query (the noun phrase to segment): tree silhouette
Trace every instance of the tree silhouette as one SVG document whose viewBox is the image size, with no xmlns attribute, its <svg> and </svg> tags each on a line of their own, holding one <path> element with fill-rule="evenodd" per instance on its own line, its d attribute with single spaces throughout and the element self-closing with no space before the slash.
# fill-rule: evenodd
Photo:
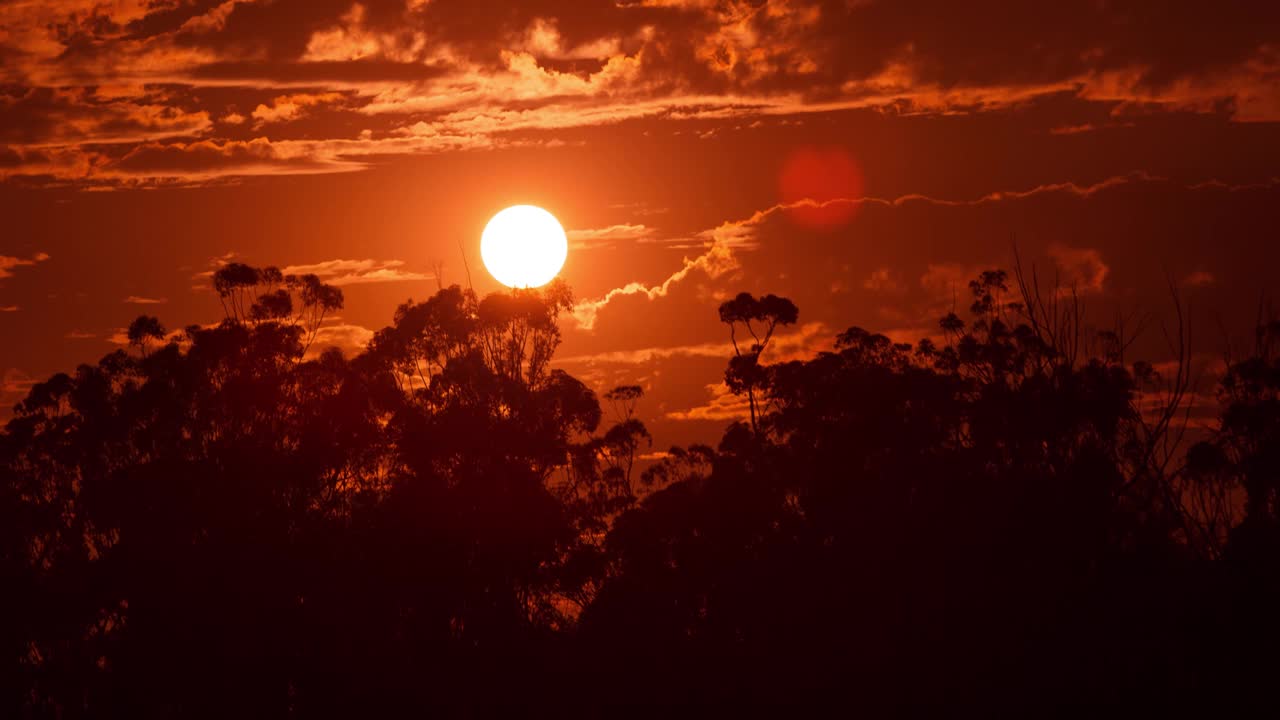
<svg viewBox="0 0 1280 720">
<path fill-rule="evenodd" d="M 969 317 L 943 317 L 936 337 L 913 346 L 852 326 L 816 357 L 768 364 L 762 360 L 779 327 L 795 323 L 799 311 L 785 297 L 740 295 L 719 309 L 735 343 L 725 382 L 748 400 L 749 424 L 731 423 L 717 448 L 699 444 L 650 457 L 641 386 L 623 385 L 600 396 L 552 362 L 571 295 L 563 284 L 480 297 L 455 285 L 400 306 L 361 354 L 310 350 L 324 320 L 344 303 L 341 292 L 312 277 L 232 263 L 213 276 L 225 320 L 167 335 L 156 317 L 133 321 L 125 350 L 34 385 L 0 436 L 0 715 L 7 717 L 353 717 L 444 711 L 465 715 L 511 703 L 593 718 L 636 703 L 816 703 L 903 715 L 1134 705 L 1181 714 L 1220 709 L 1223 698 L 1269 702 L 1279 636 L 1280 466 L 1280 324 L 1262 322 L 1253 354 L 1229 363 L 1219 385 L 1222 417 L 1184 456 L 1170 462 L 1189 381 L 1181 366 L 1162 379 L 1150 363 L 1126 362 L 1121 328 L 1091 340 L 1070 293 L 1040 294 L 1034 275 L 985 272 L 970 285 Z"/>
<path fill-rule="evenodd" d="M 127 330 L 127 338 L 131 346 L 136 347 L 143 356 L 147 354 L 149 341 L 162 341 L 165 335 L 165 331 L 159 320 L 152 316 L 141 315 L 132 322 Z"/>
<path fill-rule="evenodd" d="M 758 299 L 747 293 L 741 293 L 733 299 L 720 305 L 719 312 L 720 321 L 729 325 L 731 338 L 735 353 L 725 374 L 726 385 L 736 394 L 747 394 L 753 432 L 757 430 L 757 391 L 765 381 L 764 372 L 759 362 L 777 326 L 794 324 L 798 317 L 798 309 L 790 300 L 770 294 Z M 751 337 L 753 342 L 744 349 L 738 342 L 737 329 L 740 324 Z"/>
</svg>

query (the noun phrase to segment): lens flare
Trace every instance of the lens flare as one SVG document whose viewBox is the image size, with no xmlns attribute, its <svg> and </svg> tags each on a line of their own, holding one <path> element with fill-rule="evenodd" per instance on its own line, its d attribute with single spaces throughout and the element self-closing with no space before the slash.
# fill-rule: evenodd
<svg viewBox="0 0 1280 720">
<path fill-rule="evenodd" d="M 826 148 L 806 147 L 792 152 L 784 164 L 779 181 L 782 202 L 789 206 L 788 215 L 797 224 L 814 230 L 831 230 L 848 223 L 856 212 L 863 190 L 863 177 L 856 163 L 847 151 L 839 147 Z"/>
</svg>

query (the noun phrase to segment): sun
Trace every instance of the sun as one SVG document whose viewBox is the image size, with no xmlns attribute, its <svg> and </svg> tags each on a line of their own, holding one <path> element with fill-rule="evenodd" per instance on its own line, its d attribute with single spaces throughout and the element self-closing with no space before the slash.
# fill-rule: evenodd
<svg viewBox="0 0 1280 720">
<path fill-rule="evenodd" d="M 481 239 L 481 255 L 485 266 L 494 278 L 506 286 L 514 288 L 530 288 L 542 286 L 554 279 L 563 266 L 567 256 L 568 245 L 565 231 L 556 218 L 549 212 L 539 207 L 530 205 L 516 205 L 498 212 L 484 228 Z"/>
</svg>

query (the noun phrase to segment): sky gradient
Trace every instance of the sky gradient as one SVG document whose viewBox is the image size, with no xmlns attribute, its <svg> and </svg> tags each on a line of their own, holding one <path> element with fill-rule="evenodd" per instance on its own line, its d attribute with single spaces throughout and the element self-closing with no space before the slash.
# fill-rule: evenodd
<svg viewBox="0 0 1280 720">
<path fill-rule="evenodd" d="M 938 334 L 937 317 L 965 303 L 966 281 L 982 269 L 1012 266 L 1014 247 L 1047 283 L 1075 288 L 1097 326 L 1147 318 L 1135 353 L 1163 360 L 1172 284 L 1191 311 L 1195 360 L 1210 375 L 1232 342 L 1245 342 L 1260 301 L 1276 288 L 1276 223 L 1280 209 L 1280 3 L 1079 0 L 1054 3 L 839 0 L 569 2 L 252 0 L 10 0 L 0 7 L 0 419 L 34 381 L 96 359 L 122 344 L 123 328 L 139 313 L 156 315 L 171 329 L 221 318 L 208 277 L 230 260 L 318 274 L 346 292 L 346 307 L 317 342 L 356 352 L 406 298 L 422 299 L 446 284 L 472 281 L 480 293 L 500 289 L 479 264 L 479 233 L 493 213 L 517 202 L 547 207 L 569 230 L 571 249 L 563 273 L 579 303 L 566 320 L 557 364 L 599 389 L 634 382 L 650 390 L 639 412 L 661 446 L 713 438 L 745 408 L 720 382 L 730 344 L 715 308 L 738 291 L 787 295 L 800 307 L 800 322 L 777 339 L 770 359 L 808 356 L 853 324 L 908 342 Z"/>
</svg>

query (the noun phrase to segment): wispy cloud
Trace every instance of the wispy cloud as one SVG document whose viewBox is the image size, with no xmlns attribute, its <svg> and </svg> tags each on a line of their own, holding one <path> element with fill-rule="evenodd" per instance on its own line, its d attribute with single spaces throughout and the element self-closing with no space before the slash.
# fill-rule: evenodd
<svg viewBox="0 0 1280 720">
<path fill-rule="evenodd" d="M 164 304 L 168 302 L 167 298 L 155 298 L 131 295 L 124 298 L 122 302 L 126 304 L 145 305 L 153 305 Z"/>
<path fill-rule="evenodd" d="M 728 244 L 713 243 L 703 254 L 691 259 L 685 258 L 681 269 L 677 270 L 660 283 L 651 286 L 637 281 L 609 291 L 602 297 L 577 303 L 571 311 L 571 316 L 583 330 L 593 330 L 599 311 L 616 298 L 635 295 L 642 296 L 650 300 L 666 296 L 673 285 L 681 281 L 694 271 L 701 271 L 713 278 L 723 275 L 737 268 L 738 264 Z"/>
<path fill-rule="evenodd" d="M 727 386 L 722 382 L 706 385 L 711 397 L 705 404 L 682 410 L 674 410 L 666 413 L 667 418 L 679 421 L 719 421 L 744 419 L 751 416 L 747 398 L 732 394 Z"/>
<path fill-rule="evenodd" d="M 290 275 L 316 274 L 323 282 L 337 286 L 406 281 L 425 281 L 434 279 L 433 275 L 404 269 L 405 262 L 400 260 L 351 259 L 334 259 L 312 263 L 289 265 L 281 269 L 283 274 Z M 199 283 L 192 289 L 204 290 L 209 288 L 212 277 L 218 269 L 233 261 L 244 262 L 242 255 L 233 251 L 210 259 L 206 270 L 193 274 L 192 279 Z"/>
<path fill-rule="evenodd" d="M 715 358 L 726 359 L 735 352 L 731 341 L 683 345 L 654 347 L 572 356 L 557 360 L 558 363 L 575 365 L 616 364 L 632 365 L 676 358 Z M 782 362 L 810 357 L 820 348 L 830 346 L 832 340 L 829 328 L 823 322 L 810 322 L 791 332 L 779 332 L 772 339 L 763 358 L 764 362 Z"/>
<path fill-rule="evenodd" d="M 192 290 L 200 291 L 212 289 L 212 278 L 218 269 L 228 264 L 240 256 L 236 251 L 228 251 L 222 255 L 209 258 L 205 265 L 207 269 L 194 273 L 190 278 L 197 283 L 192 286 Z M 179 270 L 190 270 L 190 266 L 184 266 Z"/>
<path fill-rule="evenodd" d="M 373 338 L 374 332 L 362 326 L 338 321 L 330 324 L 326 324 L 319 329 L 311 346 L 308 350 L 308 358 L 316 357 L 325 349 L 335 347 L 341 350 L 348 355 L 354 354 L 364 349 Z"/>
<path fill-rule="evenodd" d="M 50 259 L 50 257 L 47 253 L 39 252 L 29 258 L 23 258 L 11 256 L 0 255 L 0 279 L 5 278 L 12 277 L 15 268 L 26 266 L 32 266 Z"/>
<path fill-rule="evenodd" d="M 315 274 L 324 282 L 338 286 L 374 283 L 414 281 L 425 281 L 433 279 L 432 275 L 404 269 L 405 262 L 400 260 L 348 259 L 335 259 L 308 264 L 291 265 L 283 268 L 282 272 L 286 274 Z"/>
<path fill-rule="evenodd" d="M 1056 243 L 1049 246 L 1047 252 L 1060 272 L 1065 291 L 1069 292 L 1073 289 L 1078 292 L 1086 293 L 1098 293 L 1103 291 L 1105 282 L 1110 272 L 1110 268 L 1103 260 L 1100 250 L 1093 248 L 1078 248 Z"/>
<path fill-rule="evenodd" d="M 599 247 L 608 247 L 619 241 L 635 241 L 650 238 L 655 234 L 654 229 L 641 224 L 617 224 L 608 227 L 572 230 L 567 233 L 568 240 L 574 249 L 591 249 Z"/>
<path fill-rule="evenodd" d="M 931 300 L 944 302 L 949 305 L 954 305 L 956 300 L 967 297 L 968 282 L 984 270 L 982 264 L 950 263 L 928 263 L 924 272 L 919 279 L 919 285 Z"/>
<path fill-rule="evenodd" d="M 894 293 L 903 291 L 905 287 L 896 274 L 889 267 L 879 267 L 872 271 L 863 282 L 863 288 L 875 292 L 881 292 Z"/>
</svg>

